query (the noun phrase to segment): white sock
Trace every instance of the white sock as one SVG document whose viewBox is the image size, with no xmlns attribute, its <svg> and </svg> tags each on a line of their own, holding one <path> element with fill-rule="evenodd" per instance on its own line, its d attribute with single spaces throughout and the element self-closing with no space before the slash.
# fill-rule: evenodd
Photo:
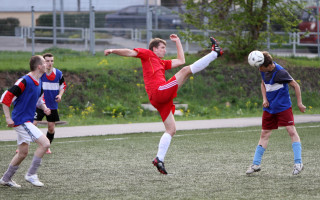
<svg viewBox="0 0 320 200">
<path fill-rule="evenodd" d="M 191 65 L 190 66 L 191 72 L 194 74 L 206 68 L 212 61 L 216 59 L 218 55 L 217 52 L 213 51 L 212 52 L 201 58 Z"/>
<path fill-rule="evenodd" d="M 158 150 L 157 157 L 158 157 L 160 161 L 164 161 L 164 158 L 168 149 L 169 148 L 172 137 L 171 135 L 165 132 L 162 136 L 160 140 Z"/>
</svg>

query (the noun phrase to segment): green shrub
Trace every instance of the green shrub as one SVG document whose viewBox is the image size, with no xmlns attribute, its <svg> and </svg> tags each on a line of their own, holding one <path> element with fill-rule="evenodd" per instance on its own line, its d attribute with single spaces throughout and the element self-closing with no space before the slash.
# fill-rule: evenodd
<svg viewBox="0 0 320 200">
<path fill-rule="evenodd" d="M 14 36 L 15 34 L 15 28 L 19 26 L 20 23 L 18 19 L 16 18 L 8 18 L 4 19 L 0 19 L 0 36 Z"/>
</svg>

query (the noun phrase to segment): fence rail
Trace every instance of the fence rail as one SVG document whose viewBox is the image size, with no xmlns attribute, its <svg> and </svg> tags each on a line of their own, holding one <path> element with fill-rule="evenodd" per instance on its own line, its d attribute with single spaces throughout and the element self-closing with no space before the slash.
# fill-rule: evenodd
<svg viewBox="0 0 320 200">
<path fill-rule="evenodd" d="M 88 49 L 90 42 L 90 28 L 63 27 L 64 28 L 56 27 L 56 38 L 53 37 L 53 27 L 39 26 L 34 26 L 34 38 L 32 38 L 32 27 L 17 27 L 15 31 L 15 37 L 23 38 L 24 42 L 24 47 L 27 47 L 28 40 L 35 39 L 31 41 L 41 42 L 45 42 L 49 43 L 55 39 L 60 42 L 75 42 L 78 44 L 83 44 L 84 50 L 90 50 Z M 94 41 L 92 42 L 95 44 L 101 42 L 111 42 L 114 37 L 122 37 L 128 40 L 147 43 L 146 40 L 146 35 L 147 29 L 117 28 L 94 28 L 93 30 L 95 37 L 93 37 Z M 292 49 L 292 55 L 295 56 L 297 48 L 301 47 L 305 47 L 312 48 L 316 49 L 317 45 L 316 43 L 301 43 L 300 39 L 306 36 L 310 36 L 314 35 L 316 37 L 318 33 L 308 32 L 301 32 L 291 33 L 279 32 L 275 32 L 275 35 L 281 36 L 285 39 L 280 46 L 286 46 Z M 175 29 L 153 29 L 152 32 L 155 35 L 163 34 L 165 35 L 169 35 L 174 32 L 178 31 Z M 200 34 L 206 36 L 214 32 L 210 31 L 205 32 L 198 30 L 189 30 L 193 33 Z M 190 52 L 190 42 L 186 40 L 181 40 L 184 45 L 185 52 Z M 279 44 L 271 40 L 266 40 L 265 46 L 274 46 Z M 269 44 L 266 43 L 269 41 Z"/>
</svg>

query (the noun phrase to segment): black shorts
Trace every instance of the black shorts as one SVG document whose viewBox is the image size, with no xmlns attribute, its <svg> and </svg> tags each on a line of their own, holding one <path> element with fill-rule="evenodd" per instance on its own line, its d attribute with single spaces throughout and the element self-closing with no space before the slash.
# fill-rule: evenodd
<svg viewBox="0 0 320 200">
<path fill-rule="evenodd" d="M 42 121 L 42 120 L 44 117 L 45 115 L 48 122 L 53 122 L 60 121 L 59 117 L 58 112 L 57 110 L 51 110 L 51 114 L 47 116 L 42 109 L 37 108 L 36 111 L 34 118 L 34 120 L 38 121 Z"/>
</svg>

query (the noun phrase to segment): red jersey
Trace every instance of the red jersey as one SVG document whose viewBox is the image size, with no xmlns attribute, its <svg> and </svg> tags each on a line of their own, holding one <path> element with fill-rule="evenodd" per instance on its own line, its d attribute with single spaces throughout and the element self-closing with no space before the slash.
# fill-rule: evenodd
<svg viewBox="0 0 320 200">
<path fill-rule="evenodd" d="M 133 49 L 133 50 L 137 51 L 138 55 L 136 57 L 141 59 L 142 66 L 143 70 L 143 75 L 145 87 L 147 93 L 149 97 L 150 98 L 153 91 L 158 89 L 158 87 L 166 82 L 165 75 L 165 70 L 171 69 L 172 67 L 172 61 L 170 60 L 161 60 L 155 53 L 150 50 L 141 48 L 137 48 Z"/>
</svg>

